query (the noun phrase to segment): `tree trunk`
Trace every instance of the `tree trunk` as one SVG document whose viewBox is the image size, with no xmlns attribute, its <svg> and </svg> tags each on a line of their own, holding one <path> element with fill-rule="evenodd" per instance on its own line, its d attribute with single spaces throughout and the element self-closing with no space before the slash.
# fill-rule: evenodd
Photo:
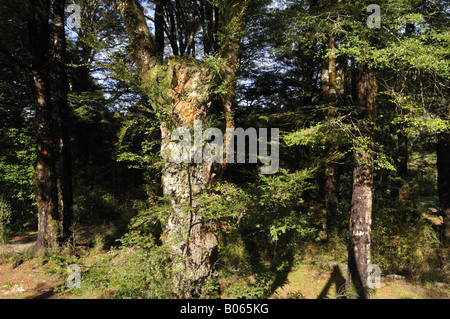
<svg viewBox="0 0 450 319">
<path fill-rule="evenodd" d="M 338 164 L 330 157 L 325 166 L 325 187 L 324 191 L 325 195 L 326 223 L 326 228 L 327 238 L 329 238 L 336 234 L 337 220 L 337 210 L 339 202 L 339 173 Z M 337 96 L 341 91 L 340 87 L 341 83 L 337 83 L 336 59 L 334 54 L 324 60 L 322 70 L 323 101 L 328 107 L 326 114 L 326 119 L 331 121 L 335 116 L 334 109 L 338 100 Z M 331 155 L 337 151 L 337 137 L 333 134 L 330 133 L 326 141 L 326 150 L 328 155 Z M 328 50 L 333 50 L 335 47 L 335 41 L 334 37 L 330 37 L 328 45 Z M 341 77 L 344 76 L 342 72 Z"/>
<path fill-rule="evenodd" d="M 49 27 L 48 23 L 50 11 L 50 2 L 45 0 L 38 0 L 29 2 L 28 10 L 27 29 L 29 38 L 31 58 L 31 66 L 33 82 L 33 89 L 35 104 L 35 121 L 37 130 L 36 134 L 37 146 L 37 157 L 33 179 L 35 184 L 35 194 L 37 203 L 38 215 L 38 235 L 37 242 L 32 251 L 36 254 L 41 254 L 44 250 L 48 248 L 52 249 L 57 247 L 58 235 L 58 223 L 57 186 L 55 168 L 55 159 L 53 130 L 52 109 L 50 98 L 50 90 L 48 69 L 49 49 Z"/>
<path fill-rule="evenodd" d="M 66 56 L 66 45 L 64 23 L 65 0 L 53 0 L 52 6 L 54 15 L 52 20 L 53 32 L 53 69 L 54 73 L 52 77 L 54 97 L 53 98 L 54 108 L 57 112 L 59 138 L 59 160 L 60 164 L 59 168 L 60 188 L 60 212 L 62 227 L 61 241 L 66 241 L 70 239 L 72 235 L 73 207 L 72 174 L 72 159 L 71 155 L 69 129 L 70 128 L 69 117 L 69 109 L 67 97 L 68 83 L 67 71 L 65 66 Z"/>
<path fill-rule="evenodd" d="M 440 134 L 437 147 L 437 159 L 438 181 L 438 193 L 439 197 L 441 214 L 443 218 L 443 242 L 446 247 L 450 246 L 450 132 L 447 130 Z"/>
<path fill-rule="evenodd" d="M 403 132 L 403 127 L 399 126 L 399 133 L 397 133 L 398 141 L 398 151 L 397 172 L 400 179 L 398 183 L 396 183 L 393 194 L 395 199 L 398 201 L 399 210 L 402 217 L 406 217 L 407 210 L 408 204 L 410 201 L 410 192 L 408 178 L 408 162 L 409 158 L 408 143 L 408 138 L 407 134 Z"/>
<path fill-rule="evenodd" d="M 202 281 L 210 277 L 212 272 L 213 252 L 218 244 L 215 234 L 204 225 L 199 214 L 198 207 L 195 197 L 206 191 L 214 175 L 216 165 L 203 161 L 199 163 L 174 163 L 169 160 L 172 129 L 176 129 L 167 121 L 161 124 L 162 139 L 161 144 L 161 152 L 166 159 L 162 173 L 163 192 L 172 209 L 168 223 L 165 230 L 165 242 L 171 248 L 176 279 L 177 295 L 183 298 L 197 298 L 202 296 Z M 197 66 L 190 66 L 181 60 L 172 59 L 170 63 L 170 70 L 173 86 L 171 94 L 176 123 L 181 126 L 192 127 L 195 121 L 202 120 L 204 125 L 211 113 L 213 101 L 210 100 L 209 91 L 212 79 L 204 75 L 208 73 L 208 69 Z"/>
<path fill-rule="evenodd" d="M 358 91 L 358 111 L 360 118 L 365 120 L 365 125 L 360 127 L 362 141 L 356 145 L 355 154 L 355 166 L 353 172 L 353 186 L 349 232 L 347 288 L 354 287 L 359 298 L 367 298 L 369 297 L 366 291 L 368 276 L 368 268 L 371 263 L 370 240 L 372 218 L 373 180 L 373 171 L 374 159 L 373 155 L 374 133 L 374 128 L 376 116 L 375 98 L 377 91 L 376 78 L 373 70 L 369 69 L 366 65 L 359 64 Z"/>
<path fill-rule="evenodd" d="M 223 35 L 216 53 L 227 61 L 226 65 L 222 68 L 219 76 L 215 76 L 207 64 L 191 58 L 171 58 L 167 61 L 168 70 L 166 75 L 170 86 L 164 95 L 171 98 L 171 105 L 165 105 L 168 118 L 161 125 L 161 153 L 166 160 L 162 170 L 163 193 L 172 207 L 164 235 L 164 243 L 169 246 L 172 256 L 176 280 L 177 296 L 185 298 L 196 298 L 204 296 L 202 281 L 209 279 L 213 269 L 213 259 L 214 251 L 218 243 L 215 234 L 203 222 L 200 216 L 196 196 L 207 190 L 213 178 L 220 176 L 225 164 L 208 163 L 204 161 L 200 163 L 175 163 L 168 160 L 172 130 L 179 126 L 191 127 L 199 119 L 206 125 L 212 114 L 224 114 L 223 128 L 233 126 L 231 107 L 234 96 L 235 78 L 238 67 L 237 57 L 240 41 L 238 35 L 242 22 L 242 16 L 245 5 L 238 1 L 231 1 L 221 14 L 222 27 Z M 160 72 L 157 56 L 161 50 L 157 48 L 146 24 L 142 8 L 137 0 L 118 1 L 118 6 L 134 51 L 134 58 L 145 84 L 150 83 L 149 78 Z M 226 84 L 227 93 L 212 94 L 213 86 Z M 226 27 L 233 22 L 232 29 Z M 228 145 L 226 136 L 224 148 Z M 164 5 L 161 0 L 158 5 Z M 180 52 L 185 51 L 180 46 Z M 211 5 L 205 2 L 206 7 Z"/>
</svg>

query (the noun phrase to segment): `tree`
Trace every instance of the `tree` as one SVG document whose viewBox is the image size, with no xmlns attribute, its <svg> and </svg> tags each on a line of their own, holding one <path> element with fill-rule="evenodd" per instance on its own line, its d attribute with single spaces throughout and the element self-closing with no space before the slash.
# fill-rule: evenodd
<svg viewBox="0 0 450 319">
<path fill-rule="evenodd" d="M 34 183 L 35 181 L 35 193 L 38 211 L 38 237 L 37 242 L 34 248 L 34 252 L 39 253 L 47 248 L 53 249 L 58 246 L 58 206 L 57 177 L 55 163 L 57 154 L 53 143 L 54 139 L 53 131 L 54 127 L 52 104 L 50 98 L 50 76 L 49 72 L 50 48 L 50 32 L 49 28 L 50 8 L 50 1 L 46 0 L 37 0 L 35 1 L 30 1 L 27 7 L 27 25 L 31 63 L 31 72 L 33 80 L 33 92 L 35 107 L 35 123 L 37 131 L 36 135 L 37 149 L 37 158 L 35 166 Z"/>
<path fill-rule="evenodd" d="M 157 1 L 154 20 L 155 36 L 150 33 L 142 5 L 136 0 L 116 1 L 129 38 L 141 87 L 155 107 L 159 108 L 164 116 L 161 126 L 161 152 L 164 157 L 170 141 L 171 131 L 178 125 L 192 127 L 195 120 L 201 120 L 205 123 L 211 122 L 214 117 L 221 119 L 223 127 L 232 128 L 234 124 L 231 113 L 232 103 L 234 98 L 235 80 L 238 64 L 239 43 L 242 18 L 247 1 L 195 1 L 194 3 L 182 1 Z M 170 203 L 171 211 L 165 231 L 165 240 L 172 252 L 176 271 L 178 296 L 187 297 L 197 297 L 202 295 L 202 288 L 200 284 L 210 277 L 213 269 L 213 253 L 217 245 L 216 235 L 203 222 L 198 213 L 195 197 L 205 192 L 213 179 L 219 177 L 225 165 L 212 163 L 178 164 L 165 161 L 162 170 L 162 180 L 164 195 Z M 201 61 L 196 59 L 195 43 L 201 25 L 204 54 L 211 54 L 213 59 Z M 173 57 L 163 61 L 162 29 L 167 36 L 173 54 L 184 56 L 181 58 Z M 157 82 L 160 93 L 154 91 Z M 160 17 L 165 12 L 165 21 Z M 230 137 L 226 137 L 225 148 Z"/>
<path fill-rule="evenodd" d="M 35 132 L 31 115 L 33 104 L 30 87 L 30 76 L 28 66 L 28 56 L 26 51 L 18 49 L 27 45 L 27 32 L 23 23 L 24 5 L 20 3 L 10 4 L 0 2 L 1 9 L 0 28 L 3 32 L 0 37 L 0 114 L 0 143 L 2 147 L 0 154 L 0 180 L 0 191 L 4 200 L 10 204 L 12 211 L 10 227 L 16 229 L 23 229 L 23 224 L 37 225 L 37 221 L 34 211 L 34 185 L 32 180 L 33 170 L 33 164 L 35 160 L 34 148 L 35 144 L 34 138 Z"/>
<path fill-rule="evenodd" d="M 345 77 L 344 66 L 347 62 L 345 57 L 340 56 L 338 65 L 335 51 L 336 42 L 340 42 L 335 37 L 331 29 L 329 38 L 324 40 L 325 51 L 325 57 L 323 61 L 321 74 L 322 80 L 323 102 L 327 106 L 325 117 L 326 120 L 332 122 L 335 118 L 335 111 L 343 101 Z M 333 158 L 333 155 L 339 152 L 338 145 L 338 137 L 334 134 L 330 133 L 327 138 L 326 145 L 326 150 L 330 158 L 325 167 L 325 180 L 324 191 L 325 195 L 324 199 L 326 214 L 326 231 L 328 237 L 336 235 L 336 228 L 339 199 L 339 166 Z M 326 12 L 330 5 L 329 1 L 320 1 L 320 10 Z M 314 0 L 310 3 L 314 6 Z M 331 11 L 327 14 L 331 15 Z"/>
<path fill-rule="evenodd" d="M 358 294 L 362 298 L 366 298 L 367 294 L 364 290 L 367 286 L 368 275 L 368 268 L 371 264 L 370 251 L 373 197 L 374 149 L 374 132 L 376 116 L 376 110 L 375 99 L 377 92 L 377 85 L 374 71 L 363 62 L 358 66 L 358 113 L 363 123 L 361 128 L 360 144 L 356 145 L 355 156 L 355 165 L 353 171 L 353 183 L 351 207 L 349 231 L 348 264 L 348 275 L 346 284 L 349 289 L 354 284 Z"/>
<path fill-rule="evenodd" d="M 69 108 L 67 95 L 68 89 L 68 80 L 66 66 L 66 40 L 64 22 L 65 0 L 53 0 L 52 3 L 52 34 L 53 44 L 52 51 L 53 57 L 52 84 L 53 98 L 51 102 L 55 105 L 52 108 L 56 110 L 57 116 L 59 147 L 59 163 L 60 197 L 60 216 L 62 232 L 60 240 L 65 241 L 69 240 L 72 234 L 73 208 L 72 164 L 71 149 L 69 131 L 70 126 L 69 119 Z"/>
<path fill-rule="evenodd" d="M 324 142 L 328 155 L 335 154 L 339 156 L 337 147 L 338 141 L 336 131 L 341 130 L 350 142 L 354 157 L 348 245 L 348 268 L 347 289 L 354 285 L 359 296 L 363 298 L 367 297 L 365 290 L 368 276 L 367 269 L 370 264 L 370 238 L 372 213 L 375 136 L 376 103 L 377 87 L 372 51 L 376 45 L 376 33 L 365 26 L 365 3 L 354 4 L 347 1 L 327 2 L 329 1 L 309 2 L 299 1 L 300 10 L 303 14 L 297 16 L 294 28 L 299 28 L 305 35 L 306 45 L 321 48 L 322 66 L 321 74 L 322 82 L 322 97 L 325 108 L 324 124 L 319 123 L 312 131 L 320 138 L 324 127 L 328 128 Z M 332 229 L 338 206 L 337 168 L 335 163 L 329 161 L 325 168 L 325 204 L 327 215 L 327 226 Z M 343 116 L 337 118 L 338 113 L 345 114 L 345 118 L 351 119 L 351 123 L 343 123 Z M 345 76 L 345 67 L 351 72 L 353 76 Z M 317 40 L 312 42 L 312 34 Z M 352 58 L 354 63 L 348 63 Z"/>
<path fill-rule="evenodd" d="M 72 208 L 71 163 L 68 135 L 67 77 L 65 61 L 64 1 L 54 1 L 30 1 L 23 8 L 24 13 L 18 21 L 25 21 L 26 35 L 20 45 L 25 48 L 20 59 L 15 57 L 7 48 L 1 49 L 5 57 L 14 62 L 15 67 L 20 71 L 31 90 L 34 103 L 34 116 L 36 135 L 36 159 L 33 178 L 35 186 L 35 195 L 38 212 L 38 239 L 32 253 L 40 254 L 46 249 L 56 249 L 61 239 L 67 239 L 70 235 L 70 227 L 73 214 Z M 61 189 L 61 214 L 59 214 L 57 184 L 59 178 Z M 57 172 L 58 153 L 60 154 L 61 170 Z M 55 144 L 55 140 L 58 135 L 59 153 Z"/>
</svg>

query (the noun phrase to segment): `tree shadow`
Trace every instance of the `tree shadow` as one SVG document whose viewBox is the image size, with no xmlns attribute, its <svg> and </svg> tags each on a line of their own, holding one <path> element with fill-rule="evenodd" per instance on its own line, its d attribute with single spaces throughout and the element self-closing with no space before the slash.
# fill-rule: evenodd
<svg viewBox="0 0 450 319">
<path fill-rule="evenodd" d="M 339 296 L 342 292 L 345 287 L 346 280 L 342 274 L 338 265 L 334 265 L 332 273 L 329 279 L 321 292 L 318 296 L 317 298 L 319 299 L 323 299 L 327 298 L 327 295 L 333 284 L 334 284 L 335 288 L 336 295 L 337 295 L 339 299 Z"/>
<path fill-rule="evenodd" d="M 346 287 L 347 291 L 346 292 L 347 296 L 351 299 L 368 299 L 369 295 L 363 283 L 360 272 L 358 270 L 356 259 L 354 254 L 352 250 L 349 250 L 348 268 L 349 270 L 349 279 L 348 277 L 349 282 L 346 283 Z M 356 291 L 356 295 L 348 289 L 353 286 Z"/>
<path fill-rule="evenodd" d="M 250 231 L 247 233 L 243 232 L 243 240 L 249 259 L 249 265 L 251 269 L 251 273 L 255 276 L 260 276 L 260 278 L 264 278 L 270 283 L 264 295 L 264 299 L 272 295 L 280 287 L 286 284 L 289 273 L 291 272 L 294 261 L 294 256 L 293 251 L 289 248 L 289 244 L 292 242 L 293 238 L 292 232 L 286 232 L 285 234 L 281 235 L 276 244 L 267 236 L 265 236 L 261 233 L 254 233 Z"/>
<path fill-rule="evenodd" d="M 29 299 L 48 299 L 54 295 L 55 295 L 54 288 L 52 288 L 48 290 L 36 295 L 30 297 Z"/>
</svg>

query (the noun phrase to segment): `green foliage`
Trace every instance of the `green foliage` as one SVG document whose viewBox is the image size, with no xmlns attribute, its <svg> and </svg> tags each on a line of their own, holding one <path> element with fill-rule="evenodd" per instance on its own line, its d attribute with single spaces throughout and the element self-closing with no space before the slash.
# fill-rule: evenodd
<svg viewBox="0 0 450 319">
<path fill-rule="evenodd" d="M 314 125 L 307 128 L 295 131 L 284 136 L 284 140 L 288 146 L 300 145 L 303 146 L 311 146 L 313 147 L 317 145 L 324 147 L 326 138 L 328 135 L 326 131 L 326 124 L 322 123 L 318 123 L 317 125 Z"/>
<path fill-rule="evenodd" d="M 261 299 L 267 297 L 267 292 L 271 289 L 272 282 L 266 278 L 260 276 L 256 276 L 253 280 L 246 278 L 241 279 L 236 283 L 231 285 L 224 291 L 224 295 L 226 298 L 237 299 Z"/>
<path fill-rule="evenodd" d="M 300 243 L 314 233 L 311 223 L 311 216 L 303 210 L 302 194 L 311 188 L 309 180 L 313 175 L 312 171 L 308 170 L 292 172 L 282 169 L 276 175 L 268 176 L 259 176 L 257 180 L 244 186 L 239 186 L 228 182 L 216 184 L 212 190 L 212 194 L 205 194 L 199 198 L 199 213 L 206 225 L 210 225 L 210 229 L 215 229 L 219 239 L 218 262 L 219 266 L 219 279 L 225 296 L 237 298 L 263 298 L 271 294 L 273 288 L 280 284 L 279 277 L 292 264 L 293 252 Z"/>
<path fill-rule="evenodd" d="M 242 227 L 252 227 L 268 233 L 273 241 L 277 241 L 281 235 L 291 231 L 295 231 L 306 236 L 311 233 L 307 222 L 307 216 L 300 211 L 302 200 L 301 194 L 310 188 L 308 180 L 312 175 L 312 171 L 307 170 L 290 173 L 283 168 L 278 174 L 268 176 L 260 175 L 257 182 L 249 184 L 244 187 L 239 187 L 230 183 L 219 183 L 214 186 L 211 193 L 205 193 L 198 200 L 200 207 L 199 214 L 206 224 L 220 223 L 228 231 Z"/>
<path fill-rule="evenodd" d="M 89 295 L 93 290 L 103 298 L 136 299 L 146 298 L 151 299 L 173 298 L 173 289 L 170 278 L 170 262 L 168 258 L 169 254 L 162 247 L 155 245 L 154 240 L 151 236 L 144 236 L 137 232 L 130 232 L 121 238 L 121 246 L 108 252 L 97 252 L 93 260 L 91 257 L 83 258 L 71 262 L 79 265 L 82 269 L 81 278 L 81 288 L 72 288 L 62 287 L 60 292 L 70 292 L 76 295 Z M 67 261 L 60 263 L 60 270 L 66 267 Z"/>
<path fill-rule="evenodd" d="M 36 224 L 34 209 L 34 185 L 32 177 L 34 172 L 33 166 L 36 156 L 34 148 L 34 137 L 31 132 L 31 128 L 5 128 L 0 131 L 0 138 L 4 143 L 4 147 L 0 153 L 0 193 L 4 198 L 8 198 L 12 210 L 11 215 L 20 216 L 20 222 L 12 226 L 19 229 L 26 229 L 30 226 Z"/>
<path fill-rule="evenodd" d="M 396 106 L 398 115 L 392 120 L 392 124 L 397 125 L 399 128 L 397 132 L 401 132 L 409 135 L 412 137 L 417 137 L 424 134 L 434 136 L 450 128 L 450 124 L 449 121 L 441 118 L 437 115 L 432 113 L 424 107 L 423 102 L 422 103 L 410 96 L 404 94 L 392 92 L 391 95 L 392 97 L 390 101 Z"/>
<path fill-rule="evenodd" d="M 368 1 L 329 1 L 326 6 L 316 1 L 249 1 L 221 0 L 164 2 L 174 5 L 164 11 L 167 25 L 172 8 L 178 30 L 171 30 L 176 37 L 168 37 L 170 26 L 166 25 L 165 59 L 141 71 L 135 66 L 119 14 L 110 1 L 79 0 L 83 10 L 83 28 L 68 42 L 71 119 L 70 133 L 74 173 L 74 208 L 76 225 L 87 225 L 94 233 L 92 255 L 83 257 L 48 255 L 44 258 L 50 272 L 65 277 L 68 264 L 79 264 L 82 269 L 82 287 L 71 292 L 84 295 L 94 289 L 103 297 L 124 298 L 169 298 L 174 296 L 173 278 L 177 275 L 164 242 L 163 231 L 168 222 L 171 207 L 162 195 L 161 183 L 160 124 L 167 121 L 168 126 L 179 124 L 173 113 L 173 88 L 184 71 L 188 80 L 196 72 L 201 72 L 201 82 L 195 89 L 203 103 L 212 102 L 213 113 L 204 125 L 223 127 L 223 114 L 214 106 L 221 96 L 231 93 L 236 79 L 229 76 L 227 52 L 243 36 L 236 104 L 232 107 L 237 127 L 279 127 L 282 135 L 280 169 L 276 175 L 257 175 L 255 165 L 228 165 L 223 177 L 194 199 L 194 208 L 207 230 L 215 232 L 219 240 L 215 275 L 205 282 L 207 297 L 217 297 L 217 278 L 223 296 L 237 298 L 265 298 L 284 281 L 283 276 L 301 254 L 304 242 L 313 241 L 320 247 L 309 262 L 329 271 L 329 261 L 344 263 L 351 198 L 353 154 L 373 152 L 375 161 L 374 196 L 372 235 L 373 262 L 385 269 L 401 269 L 416 280 L 437 279 L 434 270 L 443 266 L 439 255 L 438 226 L 431 226 L 422 216 L 425 209 L 438 207 L 435 162 L 435 140 L 440 133 L 450 128 L 448 113 L 450 62 L 449 6 L 442 1 L 380 0 L 382 27 L 373 29 L 366 27 Z M 0 244 L 8 231 L 36 227 L 33 168 L 36 157 L 31 93 L 3 50 L 13 52 L 13 58 L 26 64 L 29 59 L 20 3 L 1 13 L 0 24 L 7 30 L 0 35 L 0 208 Z M 323 232 L 324 165 L 330 163 L 339 165 L 340 200 L 338 208 L 339 234 L 321 246 L 320 237 Z M 362 61 L 375 71 L 378 86 L 376 122 L 361 115 L 357 102 L 358 66 Z M 332 55 L 344 70 L 345 94 L 333 103 L 323 103 L 322 65 Z M 216 9 L 215 13 L 226 18 L 216 25 L 201 7 L 206 2 Z M 407 175 L 399 176 L 399 156 L 409 156 Z M 126 224 L 128 232 L 119 239 L 119 247 L 111 248 L 108 241 L 122 235 Z M 175 43 L 185 56 L 167 57 Z M 401 137 L 405 142 L 406 155 L 401 153 Z M 368 129 L 375 135 L 373 140 L 365 134 Z M 111 225 L 109 233 L 98 225 Z M 334 48 L 328 45 L 331 37 L 335 40 Z M 83 70 L 96 76 L 81 76 Z M 425 208 L 424 197 L 431 203 Z M 241 30 L 241 18 L 246 22 Z"/>
<path fill-rule="evenodd" d="M 7 226 L 10 222 L 11 217 L 12 213 L 11 208 L 8 202 L 6 202 L 1 196 L 0 198 L 0 245 L 5 243 L 7 231 Z"/>
<path fill-rule="evenodd" d="M 374 219 L 372 235 L 372 249 L 373 263 L 378 265 L 386 272 L 401 273 L 415 280 L 423 281 L 439 279 L 438 273 L 435 269 L 442 267 L 442 261 L 436 250 L 439 246 L 439 240 L 437 234 L 428 221 L 423 218 L 413 218 L 407 223 L 402 223 L 398 222 L 399 214 L 394 210 L 386 211 L 384 215 L 380 215 Z M 410 211 L 405 214 L 412 214 Z"/>
</svg>

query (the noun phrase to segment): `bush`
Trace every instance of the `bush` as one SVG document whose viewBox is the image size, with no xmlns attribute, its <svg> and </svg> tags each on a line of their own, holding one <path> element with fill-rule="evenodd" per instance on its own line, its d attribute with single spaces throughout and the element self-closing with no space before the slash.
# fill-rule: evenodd
<svg viewBox="0 0 450 319">
<path fill-rule="evenodd" d="M 101 298 L 140 299 L 161 299 L 174 297 L 171 277 L 169 255 L 163 247 L 155 245 L 155 240 L 150 236 L 143 235 L 138 232 L 129 232 L 121 239 L 122 245 L 107 252 L 94 252 L 94 257 L 89 256 L 75 260 L 58 256 L 51 257 L 51 273 L 66 275 L 65 271 L 69 262 L 77 264 L 82 269 L 81 278 L 81 286 L 77 288 L 60 287 L 59 292 L 65 292 L 92 297 L 92 293 Z"/>
<path fill-rule="evenodd" d="M 437 248 L 439 248 L 439 240 L 438 235 L 428 221 L 423 218 L 419 218 L 412 220 L 407 223 L 396 223 L 394 218 L 378 218 L 374 220 L 372 234 L 372 247 L 373 263 L 378 264 L 383 271 L 386 271 L 404 274 L 415 280 L 423 281 L 436 280 L 437 269 L 441 266 L 441 261 L 437 253 Z"/>
</svg>

